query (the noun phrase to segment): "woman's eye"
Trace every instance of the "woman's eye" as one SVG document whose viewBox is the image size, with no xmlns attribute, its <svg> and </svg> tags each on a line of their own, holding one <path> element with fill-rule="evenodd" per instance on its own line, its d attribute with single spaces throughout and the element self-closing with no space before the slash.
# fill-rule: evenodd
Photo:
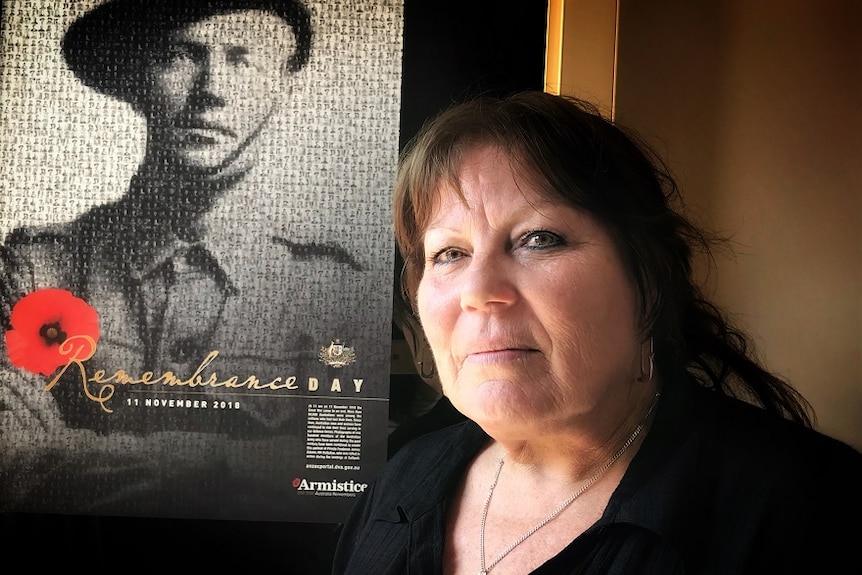
<svg viewBox="0 0 862 575">
<path fill-rule="evenodd" d="M 542 249 L 557 246 L 563 244 L 564 242 L 563 238 L 557 234 L 547 231 L 531 231 L 524 235 L 521 242 L 523 246 L 532 249 Z"/>
<path fill-rule="evenodd" d="M 457 248 L 447 247 L 432 254 L 430 258 L 428 258 L 430 263 L 435 264 L 444 264 L 453 262 L 463 256 L 463 252 Z"/>
</svg>

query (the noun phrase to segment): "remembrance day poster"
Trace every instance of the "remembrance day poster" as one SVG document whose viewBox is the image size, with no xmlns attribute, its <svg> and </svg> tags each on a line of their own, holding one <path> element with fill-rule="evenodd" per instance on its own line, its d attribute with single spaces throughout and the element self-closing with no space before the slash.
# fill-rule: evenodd
<svg viewBox="0 0 862 575">
<path fill-rule="evenodd" d="M 403 6 L 401 0 L 310 0 L 301 4 L 277 0 L 111 0 L 3 0 L 0 47 L 0 317 L 0 511 L 338 523 L 386 459 L 392 292 L 391 190 L 398 154 Z M 275 73 L 266 65 L 287 55 L 287 63 Z"/>
</svg>

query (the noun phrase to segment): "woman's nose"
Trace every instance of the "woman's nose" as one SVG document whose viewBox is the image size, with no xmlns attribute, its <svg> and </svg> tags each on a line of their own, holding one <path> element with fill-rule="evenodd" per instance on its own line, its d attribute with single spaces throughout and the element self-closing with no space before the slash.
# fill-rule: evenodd
<svg viewBox="0 0 862 575">
<path fill-rule="evenodd" d="M 461 286 L 460 300 L 462 309 L 467 310 L 494 311 L 504 308 L 512 304 L 517 300 L 518 294 L 513 275 L 514 271 L 514 263 L 501 256 L 488 256 L 473 254 L 462 278 L 463 282 Z"/>
</svg>

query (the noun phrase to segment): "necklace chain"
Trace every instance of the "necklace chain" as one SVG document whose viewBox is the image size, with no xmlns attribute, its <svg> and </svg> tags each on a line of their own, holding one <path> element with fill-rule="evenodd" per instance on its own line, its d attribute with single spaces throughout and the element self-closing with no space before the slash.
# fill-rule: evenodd
<svg viewBox="0 0 862 575">
<path fill-rule="evenodd" d="M 603 465 L 579 488 L 548 515 L 500 553 L 496 558 L 486 564 L 485 555 L 485 527 L 489 506 L 503 467 L 505 455 L 501 457 L 497 465 L 495 474 L 487 495 L 483 508 L 480 526 L 479 548 L 480 554 L 480 567 L 479 575 L 486 575 L 504 558 L 518 546 L 560 514 L 604 475 L 632 444 L 642 431 L 661 394 L 657 391 L 645 416 L 617 452 Z"/>
</svg>

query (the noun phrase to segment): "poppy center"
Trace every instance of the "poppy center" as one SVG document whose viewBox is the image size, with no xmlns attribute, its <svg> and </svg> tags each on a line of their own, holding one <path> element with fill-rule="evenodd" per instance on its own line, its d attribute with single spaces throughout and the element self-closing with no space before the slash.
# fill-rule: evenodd
<svg viewBox="0 0 862 575">
<path fill-rule="evenodd" d="M 39 332 L 40 337 L 42 337 L 48 346 L 61 344 L 66 340 L 67 334 L 62 330 L 59 322 L 53 322 L 55 323 L 46 324 L 42 326 Z"/>
</svg>

